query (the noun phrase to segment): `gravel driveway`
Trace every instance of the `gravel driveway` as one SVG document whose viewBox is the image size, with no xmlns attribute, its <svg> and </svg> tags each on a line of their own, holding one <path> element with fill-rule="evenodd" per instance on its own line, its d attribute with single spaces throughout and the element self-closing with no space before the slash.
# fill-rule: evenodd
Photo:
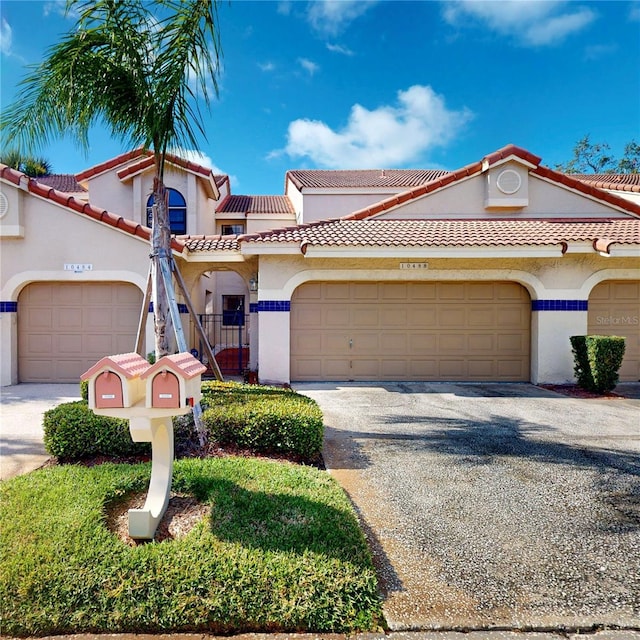
<svg viewBox="0 0 640 640">
<path fill-rule="evenodd" d="M 391 630 L 512 628 L 553 629 L 579 629 L 595 626 L 640 627 L 640 400 L 587 400 L 570 398 L 526 384 L 471 384 L 425 383 L 344 384 L 310 383 L 295 385 L 297 390 L 317 400 L 325 415 L 326 434 L 325 459 L 328 469 L 349 493 L 363 521 L 373 549 L 385 597 L 385 614 Z"/>
</svg>

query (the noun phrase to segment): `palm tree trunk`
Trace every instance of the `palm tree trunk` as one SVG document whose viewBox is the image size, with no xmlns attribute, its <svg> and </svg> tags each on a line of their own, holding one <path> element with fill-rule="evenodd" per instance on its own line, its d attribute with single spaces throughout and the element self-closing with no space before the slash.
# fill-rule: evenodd
<svg viewBox="0 0 640 640">
<path fill-rule="evenodd" d="M 161 261 L 171 262 L 171 241 L 167 201 L 167 191 L 161 178 L 157 174 L 154 178 L 154 203 L 152 217 L 151 255 L 152 265 L 152 280 L 154 315 L 155 352 L 156 358 L 169 354 L 168 326 L 169 322 L 169 308 L 168 293 L 165 287 L 160 266 Z"/>
</svg>

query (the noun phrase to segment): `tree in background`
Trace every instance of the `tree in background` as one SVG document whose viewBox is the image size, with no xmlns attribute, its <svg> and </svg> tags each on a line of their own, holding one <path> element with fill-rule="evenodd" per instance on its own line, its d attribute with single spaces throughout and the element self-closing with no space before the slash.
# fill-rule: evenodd
<svg viewBox="0 0 640 640">
<path fill-rule="evenodd" d="M 97 123 L 105 125 L 112 135 L 131 146 L 153 150 L 155 165 L 153 188 L 154 199 L 151 249 L 156 357 L 168 354 L 169 299 L 162 276 L 163 265 L 172 265 L 171 238 L 164 173 L 166 154 L 180 147 L 198 147 L 197 137 L 204 134 L 198 99 L 209 107 L 211 91 L 217 92 L 217 74 L 221 54 L 216 0 L 68 0 L 66 9 L 79 15 L 76 23 L 62 41 L 50 48 L 44 61 L 33 69 L 22 82 L 18 99 L 1 115 L 0 128 L 6 142 L 19 142 L 21 148 L 32 149 L 45 144 L 55 137 L 70 135 L 86 150 L 90 128 Z"/>
<path fill-rule="evenodd" d="M 49 175 L 51 171 L 51 166 L 49 161 L 44 158 L 25 155 L 21 154 L 18 150 L 13 149 L 3 153 L 0 157 L 0 162 L 12 168 L 22 172 L 31 177 L 37 177 Z"/>
<path fill-rule="evenodd" d="M 634 141 L 629 142 L 625 147 L 622 159 L 618 160 L 611 154 L 609 145 L 605 143 L 591 143 L 589 135 L 586 135 L 578 141 L 573 151 L 573 158 L 565 164 L 557 164 L 556 169 L 565 173 L 572 174 L 631 173 L 640 173 L 640 146 Z"/>
</svg>

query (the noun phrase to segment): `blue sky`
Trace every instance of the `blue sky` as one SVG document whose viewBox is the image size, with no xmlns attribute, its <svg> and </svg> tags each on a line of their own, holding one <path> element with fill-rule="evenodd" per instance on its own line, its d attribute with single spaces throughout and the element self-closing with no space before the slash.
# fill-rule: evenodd
<svg viewBox="0 0 640 640">
<path fill-rule="evenodd" d="M 283 194 L 285 170 L 297 168 L 459 168 L 511 142 L 539 155 L 548 167 L 570 159 L 575 142 L 588 133 L 594 142 L 606 142 L 618 158 L 630 140 L 640 141 L 640 2 L 527 1 L 373 1 L 259 2 L 234 0 L 220 4 L 220 30 L 224 55 L 220 75 L 220 94 L 206 117 L 207 140 L 192 152 L 196 160 L 230 176 L 235 194 Z M 0 4 L 1 105 L 11 102 L 27 64 L 38 64 L 47 48 L 74 24 L 63 16 L 64 2 L 3 0 Z M 57 173 L 74 173 L 126 151 L 119 141 L 110 140 L 100 128 L 91 132 L 91 150 L 87 156 L 69 139 L 40 149 Z"/>
</svg>

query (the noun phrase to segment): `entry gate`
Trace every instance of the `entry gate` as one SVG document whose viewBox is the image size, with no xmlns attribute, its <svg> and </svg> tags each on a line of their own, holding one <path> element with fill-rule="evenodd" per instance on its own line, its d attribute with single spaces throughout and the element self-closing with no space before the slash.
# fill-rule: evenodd
<svg viewBox="0 0 640 640">
<path fill-rule="evenodd" d="M 248 367 L 249 355 L 249 316 L 239 311 L 226 311 L 222 314 L 199 314 L 199 319 L 222 374 L 233 375 L 242 375 Z M 203 345 L 199 342 L 199 354 L 203 353 Z"/>
</svg>

